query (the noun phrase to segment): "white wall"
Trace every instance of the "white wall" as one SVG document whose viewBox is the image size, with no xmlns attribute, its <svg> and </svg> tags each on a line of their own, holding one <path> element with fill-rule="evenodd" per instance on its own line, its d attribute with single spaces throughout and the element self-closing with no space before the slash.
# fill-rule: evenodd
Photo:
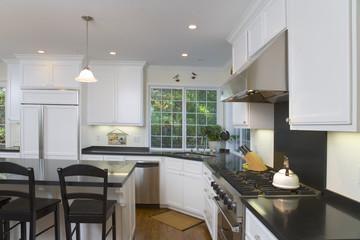
<svg viewBox="0 0 360 240">
<path fill-rule="evenodd" d="M 343 195 L 356 201 L 360 202 L 360 133 L 329 132 L 328 131 L 327 146 L 327 183 L 326 188 L 339 194 Z"/>
<path fill-rule="evenodd" d="M 258 155 L 258 156 L 265 164 L 266 165 L 270 167 L 273 167 L 274 145 L 274 130 L 262 130 L 250 129 L 250 134 L 251 150 Z"/>
<path fill-rule="evenodd" d="M 191 67 L 167 66 L 153 66 L 151 65 L 146 68 L 144 72 L 145 84 L 144 93 L 145 127 L 104 126 L 88 126 L 83 121 L 82 130 L 82 147 L 86 147 L 94 145 L 101 146 L 108 146 L 106 134 L 116 128 L 120 129 L 128 134 L 126 146 L 135 147 L 149 147 L 148 138 L 148 123 L 147 118 L 148 114 L 148 107 L 147 98 L 148 90 L 150 85 L 167 86 L 177 86 L 184 87 L 182 86 L 203 87 L 220 87 L 227 79 L 224 74 L 223 68 L 213 68 Z M 177 82 L 172 78 L 179 73 L 180 82 Z M 198 76 L 194 79 L 191 78 L 193 71 Z M 86 114 L 84 110 L 82 114 L 84 120 Z M 220 104 L 220 111 L 222 111 L 222 104 Z M 83 90 L 86 92 L 86 86 Z M 220 119 L 220 123 L 222 123 L 222 119 Z M 84 94 L 83 99 L 86 99 Z"/>
</svg>

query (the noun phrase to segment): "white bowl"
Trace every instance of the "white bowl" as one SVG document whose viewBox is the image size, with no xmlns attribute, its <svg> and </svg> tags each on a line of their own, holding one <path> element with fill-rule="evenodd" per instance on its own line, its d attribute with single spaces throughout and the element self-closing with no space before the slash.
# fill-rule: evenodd
<svg viewBox="0 0 360 240">
<path fill-rule="evenodd" d="M 280 172 L 275 173 L 273 177 L 273 181 L 272 184 L 276 187 L 284 189 L 294 189 L 299 188 L 299 179 L 297 175 L 295 174 L 290 170 L 289 171 L 289 176 L 286 176 L 285 174 L 286 170 L 284 169 L 282 169 L 278 171 Z"/>
</svg>

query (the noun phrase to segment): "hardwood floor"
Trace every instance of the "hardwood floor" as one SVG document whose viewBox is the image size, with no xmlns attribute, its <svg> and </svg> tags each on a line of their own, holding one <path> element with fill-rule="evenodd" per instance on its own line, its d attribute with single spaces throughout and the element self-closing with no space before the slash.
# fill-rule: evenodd
<svg viewBox="0 0 360 240">
<path fill-rule="evenodd" d="M 167 209 L 150 209 L 136 208 L 136 227 L 134 240 L 169 240 L 167 239 L 176 240 L 211 240 L 211 237 L 209 233 L 205 222 L 202 223 L 187 230 L 183 231 L 178 230 L 160 222 L 149 217 L 154 215 L 169 210 Z"/>
</svg>

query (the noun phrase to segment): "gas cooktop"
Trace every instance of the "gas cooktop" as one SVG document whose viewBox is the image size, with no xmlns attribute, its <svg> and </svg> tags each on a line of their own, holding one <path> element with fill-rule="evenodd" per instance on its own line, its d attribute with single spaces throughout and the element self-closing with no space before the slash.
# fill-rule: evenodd
<svg viewBox="0 0 360 240">
<path fill-rule="evenodd" d="M 274 196 L 320 196 L 321 192 L 308 186 L 301 184 L 299 188 L 290 190 L 286 189 L 281 189 L 273 186 L 272 183 L 273 176 L 275 172 L 270 170 L 258 172 L 256 171 L 240 171 L 234 172 L 227 170 L 221 170 L 219 175 L 223 178 L 240 194 L 244 196 L 268 196 L 266 197 Z"/>
</svg>

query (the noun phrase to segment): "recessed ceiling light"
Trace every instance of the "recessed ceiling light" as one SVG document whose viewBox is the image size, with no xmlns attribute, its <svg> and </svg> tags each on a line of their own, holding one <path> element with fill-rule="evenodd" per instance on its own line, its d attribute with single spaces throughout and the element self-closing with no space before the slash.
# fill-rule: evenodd
<svg viewBox="0 0 360 240">
<path fill-rule="evenodd" d="M 108 54 L 112 55 L 116 55 L 117 53 L 113 51 L 112 51 Z"/>
<path fill-rule="evenodd" d="M 193 30 L 197 29 L 197 25 L 193 24 L 191 24 L 187 27 L 192 30 Z"/>
<path fill-rule="evenodd" d="M 46 52 L 42 50 L 40 50 L 36 51 L 40 54 L 44 54 Z"/>
<path fill-rule="evenodd" d="M 188 57 L 188 54 L 186 53 L 182 53 L 182 57 Z"/>
</svg>

